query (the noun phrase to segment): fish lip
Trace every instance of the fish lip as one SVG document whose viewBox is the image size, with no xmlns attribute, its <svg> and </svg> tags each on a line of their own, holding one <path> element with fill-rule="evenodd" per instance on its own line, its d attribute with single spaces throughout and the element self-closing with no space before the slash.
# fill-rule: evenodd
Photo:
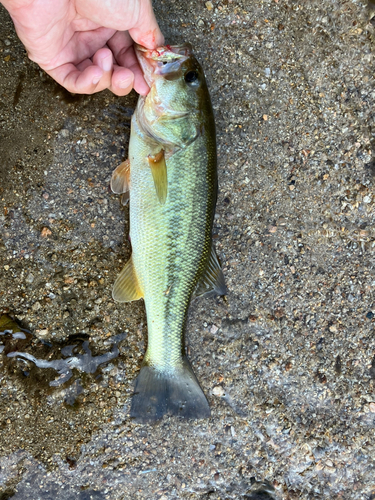
<svg viewBox="0 0 375 500">
<path fill-rule="evenodd" d="M 162 46 L 155 49 L 148 49 L 138 44 L 135 44 L 135 52 L 147 84 L 151 87 L 153 85 L 156 76 L 163 76 L 178 70 L 183 62 L 187 60 L 192 54 L 192 46 L 187 42 L 186 44 L 173 46 L 169 45 Z"/>
</svg>

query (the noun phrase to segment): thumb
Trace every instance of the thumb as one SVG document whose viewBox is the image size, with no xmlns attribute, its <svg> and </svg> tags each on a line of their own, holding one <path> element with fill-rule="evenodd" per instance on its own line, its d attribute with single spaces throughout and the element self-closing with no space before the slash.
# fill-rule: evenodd
<svg viewBox="0 0 375 500">
<path fill-rule="evenodd" d="M 134 27 L 129 30 L 129 34 L 135 42 L 149 49 L 153 49 L 164 44 L 164 37 L 159 27 L 150 1 L 146 0 L 141 3 L 138 20 Z"/>
</svg>

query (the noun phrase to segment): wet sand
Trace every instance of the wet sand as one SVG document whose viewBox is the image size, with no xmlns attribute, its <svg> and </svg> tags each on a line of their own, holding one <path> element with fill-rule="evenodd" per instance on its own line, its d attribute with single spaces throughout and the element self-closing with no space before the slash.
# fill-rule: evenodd
<svg viewBox="0 0 375 500">
<path fill-rule="evenodd" d="M 106 91 L 94 96 L 71 96 L 28 60 L 4 8 L 0 12 L 0 315 L 7 314 L 32 333 L 23 340 L 1 335 L 0 343 L 49 361 L 63 357 L 60 349 L 76 343 L 76 355 L 84 356 L 84 341 L 95 357 L 110 352 L 112 337 L 124 332 L 118 355 L 91 374 L 73 368 L 73 377 L 61 386 L 51 386 L 57 371 L 0 354 L 0 498 L 53 500 L 222 499 L 256 498 L 254 491 L 261 489 L 265 499 L 361 499 L 375 496 L 374 431 L 375 426 L 374 181 L 375 170 L 374 79 L 374 16 L 365 2 L 314 1 L 300 4 L 293 1 L 225 2 L 159 2 L 155 10 L 168 43 L 191 42 L 206 72 L 216 117 L 219 161 L 219 191 L 214 236 L 229 291 L 227 299 L 196 299 L 191 306 L 187 336 L 191 362 L 212 407 L 211 419 L 192 422 L 170 418 L 151 426 L 135 424 L 127 417 L 133 385 L 143 357 L 147 332 L 143 301 L 120 305 L 111 300 L 113 282 L 129 256 L 128 211 L 108 189 L 112 170 L 126 158 L 131 116 L 138 96 L 118 98 Z"/>
</svg>

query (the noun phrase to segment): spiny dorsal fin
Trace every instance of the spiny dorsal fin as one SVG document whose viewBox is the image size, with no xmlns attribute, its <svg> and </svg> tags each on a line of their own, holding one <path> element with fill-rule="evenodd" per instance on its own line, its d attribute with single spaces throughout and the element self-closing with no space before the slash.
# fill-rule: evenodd
<svg viewBox="0 0 375 500">
<path fill-rule="evenodd" d="M 129 302 L 137 300 L 143 297 L 143 293 L 140 288 L 134 267 L 132 257 L 131 257 L 117 278 L 113 288 L 112 295 L 114 299 L 119 302 Z"/>
<path fill-rule="evenodd" d="M 148 160 L 151 170 L 153 178 L 157 196 L 161 204 L 164 204 L 167 196 L 168 181 L 167 180 L 167 170 L 163 148 L 160 152 L 155 155 L 148 156 Z"/>
<path fill-rule="evenodd" d="M 126 193 L 129 189 L 130 171 L 130 162 L 128 158 L 118 166 L 113 172 L 110 184 L 111 189 L 113 193 L 118 194 Z"/>
<path fill-rule="evenodd" d="M 208 262 L 207 267 L 201 279 L 196 288 L 195 292 L 195 296 L 210 296 L 216 294 L 221 296 L 227 294 L 227 289 L 222 271 L 213 245 L 212 244 L 210 257 Z"/>
</svg>

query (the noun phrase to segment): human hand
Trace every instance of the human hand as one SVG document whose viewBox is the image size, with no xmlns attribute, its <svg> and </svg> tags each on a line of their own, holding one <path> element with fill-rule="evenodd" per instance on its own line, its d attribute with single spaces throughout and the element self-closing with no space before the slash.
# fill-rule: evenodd
<svg viewBox="0 0 375 500">
<path fill-rule="evenodd" d="M 133 41 L 151 49 L 164 44 L 164 38 L 159 28 L 152 9 L 151 0 L 0 0 L 11 15 L 18 35 L 27 50 L 29 58 L 35 62 L 62 86 L 72 93 L 91 94 L 107 88 L 120 97 L 127 94 L 134 88 L 137 92 L 143 95 L 147 94 L 149 88 L 144 79 L 133 49 Z"/>
</svg>

